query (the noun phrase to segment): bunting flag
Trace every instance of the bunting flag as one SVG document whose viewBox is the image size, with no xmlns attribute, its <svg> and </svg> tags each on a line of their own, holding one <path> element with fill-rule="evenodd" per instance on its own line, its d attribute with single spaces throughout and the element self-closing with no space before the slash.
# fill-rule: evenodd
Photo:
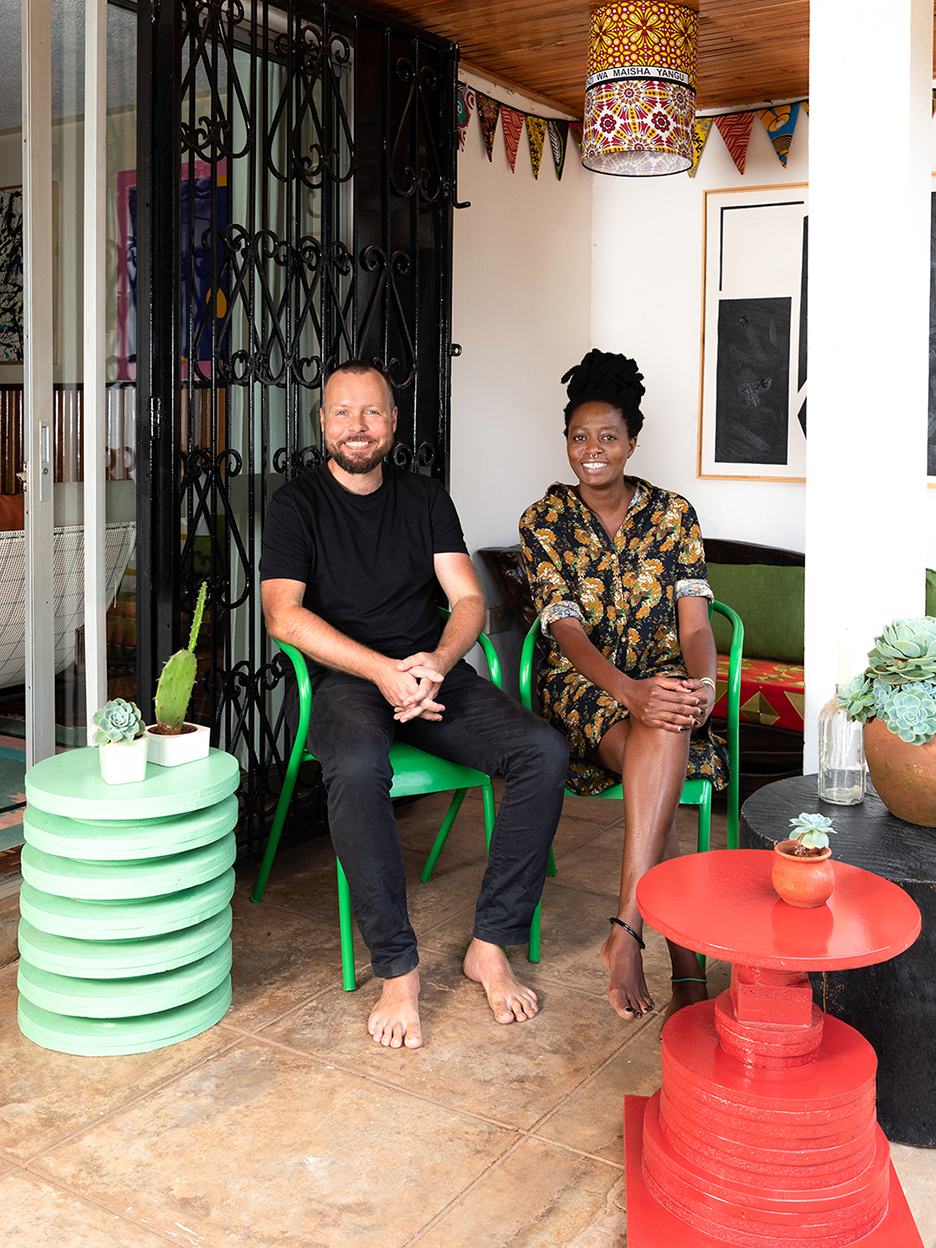
<svg viewBox="0 0 936 1248">
<path fill-rule="evenodd" d="M 508 160 L 512 172 L 514 173 L 519 142 L 523 127 L 524 114 L 504 104 L 501 108 L 505 146 Z"/>
<path fill-rule="evenodd" d="M 546 119 L 533 115 L 527 114 L 525 119 L 534 178 L 538 180 L 544 142 L 547 129 Z"/>
<path fill-rule="evenodd" d="M 694 155 L 693 164 L 689 171 L 690 179 L 695 177 L 701 157 L 713 125 L 713 117 L 696 117 L 695 122 L 693 139 Z"/>
<path fill-rule="evenodd" d="M 787 160 L 799 110 L 799 103 L 772 108 L 757 111 L 765 127 L 779 159 L 783 166 L 787 166 Z"/>
<path fill-rule="evenodd" d="M 720 115 L 715 118 L 715 124 L 723 138 L 730 154 L 740 174 L 744 173 L 748 145 L 753 124 L 754 112 Z"/>
<path fill-rule="evenodd" d="M 570 135 L 581 150 L 583 135 L 583 122 L 541 117 L 513 108 L 459 81 L 457 99 L 457 121 L 459 149 L 464 151 L 467 129 L 473 109 L 477 112 L 489 161 L 492 161 L 498 118 L 502 117 L 506 154 L 511 171 L 515 171 L 521 133 L 526 129 L 534 178 L 538 179 L 547 135 L 558 179 L 562 179 Z M 714 124 L 721 134 L 740 174 L 744 172 L 755 112 L 760 117 L 781 163 L 786 167 L 800 107 L 808 115 L 808 98 L 794 103 L 721 115 L 696 117 L 693 136 L 694 162 L 688 173 L 694 179 Z M 932 91 L 934 117 L 936 115 L 936 87 Z"/>
<path fill-rule="evenodd" d="M 501 107 L 500 103 L 479 90 L 477 94 L 477 108 L 484 141 L 489 161 L 492 161 L 493 144 L 499 115 Z"/>
<path fill-rule="evenodd" d="M 459 82 L 457 89 L 457 122 L 459 150 L 464 150 L 465 146 L 468 125 L 472 110 L 475 104 L 475 90 L 464 83 Z"/>
<path fill-rule="evenodd" d="M 565 160 L 569 127 L 570 123 L 566 120 L 548 119 L 548 134 L 558 180 L 561 180 Z"/>
</svg>

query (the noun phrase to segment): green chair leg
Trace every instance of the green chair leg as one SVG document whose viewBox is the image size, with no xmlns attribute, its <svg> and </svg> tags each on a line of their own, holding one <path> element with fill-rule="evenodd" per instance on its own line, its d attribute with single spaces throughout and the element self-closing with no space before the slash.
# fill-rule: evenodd
<svg viewBox="0 0 936 1248">
<path fill-rule="evenodd" d="M 341 862 L 336 858 L 339 910 L 339 920 L 343 987 L 344 991 L 354 991 L 356 987 L 351 906 L 349 888 Z"/>
<path fill-rule="evenodd" d="M 466 788 L 455 791 L 433 846 L 420 875 L 420 879 L 424 882 L 429 881 L 466 794 Z"/>
<path fill-rule="evenodd" d="M 551 844 L 549 851 L 547 867 L 547 871 L 546 873 L 548 877 L 555 877 L 557 874 L 557 869 L 552 846 Z"/>
<path fill-rule="evenodd" d="M 710 848 L 712 800 L 712 785 L 707 782 L 704 786 L 702 795 L 698 805 L 698 821 L 697 852 L 708 852 Z"/>
<path fill-rule="evenodd" d="M 538 963 L 540 959 L 541 927 L 541 902 L 539 902 L 535 910 L 532 921 L 528 949 L 528 961 L 531 963 Z"/>
<path fill-rule="evenodd" d="M 294 749 L 287 770 L 287 774 L 279 797 L 270 832 L 255 886 L 251 896 L 251 902 L 259 903 L 263 897 L 295 786 L 302 760 L 302 749 Z"/>
<path fill-rule="evenodd" d="M 482 786 L 482 794 L 486 842 L 486 848 L 489 854 L 492 833 L 496 816 L 493 788 L 492 784 L 489 782 Z"/>
</svg>

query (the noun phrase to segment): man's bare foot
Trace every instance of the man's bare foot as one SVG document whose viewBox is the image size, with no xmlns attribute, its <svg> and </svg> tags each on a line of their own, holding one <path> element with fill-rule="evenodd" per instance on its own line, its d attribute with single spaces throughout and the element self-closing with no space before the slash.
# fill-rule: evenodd
<svg viewBox="0 0 936 1248">
<path fill-rule="evenodd" d="M 610 973 L 608 996 L 609 1002 L 621 1017 L 631 1021 L 653 1010 L 654 1002 L 645 982 L 640 948 L 633 936 L 618 925 L 612 925 L 611 932 L 601 947 L 600 954 L 602 961 Z"/>
<path fill-rule="evenodd" d="M 680 1009 L 707 999 L 707 986 L 705 982 L 695 982 L 691 980 L 687 982 L 672 982 L 673 994 L 664 1016 L 664 1023 Z M 700 971 L 698 978 L 702 979 Z"/>
<path fill-rule="evenodd" d="M 481 984 L 486 993 L 489 1005 L 497 1022 L 503 1024 L 530 1019 L 538 1012 L 536 992 L 517 981 L 501 946 L 475 939 L 471 943 L 466 954 L 463 966 L 464 973 L 470 979 Z"/>
<path fill-rule="evenodd" d="M 403 975 L 385 979 L 381 998 L 371 1013 L 368 1022 L 368 1030 L 374 1042 L 387 1047 L 421 1047 L 423 1040 L 420 1025 L 418 1002 L 420 987 L 419 972 L 415 969 Z"/>
</svg>

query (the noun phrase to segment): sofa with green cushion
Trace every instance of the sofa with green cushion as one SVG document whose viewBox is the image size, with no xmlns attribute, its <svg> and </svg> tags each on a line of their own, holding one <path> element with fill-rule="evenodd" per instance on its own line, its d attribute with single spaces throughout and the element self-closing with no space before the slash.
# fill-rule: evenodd
<svg viewBox="0 0 936 1248">
<path fill-rule="evenodd" d="M 740 713 L 744 722 L 802 734 L 804 691 L 804 557 L 802 553 L 746 543 L 710 539 L 705 543 L 709 579 L 715 598 L 733 607 L 741 615 L 745 630 Z M 723 711 L 724 683 L 727 679 L 728 634 L 718 617 L 712 620 L 719 657 L 718 696 L 714 713 L 718 717 Z M 801 749 L 801 743 L 791 743 L 792 750 Z"/>
<path fill-rule="evenodd" d="M 802 747 L 804 687 L 803 682 L 804 640 L 804 557 L 801 553 L 709 538 L 705 544 L 709 578 L 715 598 L 732 606 L 742 617 L 745 628 L 740 714 L 747 730 L 742 736 L 742 762 L 750 782 L 744 787 L 754 787 L 759 770 L 767 779 L 790 773 Z M 724 712 L 722 681 L 727 677 L 728 636 L 717 616 L 712 622 L 719 656 L 718 700 L 713 714 L 717 717 Z M 936 571 L 926 569 L 926 615 L 936 615 Z"/>
</svg>

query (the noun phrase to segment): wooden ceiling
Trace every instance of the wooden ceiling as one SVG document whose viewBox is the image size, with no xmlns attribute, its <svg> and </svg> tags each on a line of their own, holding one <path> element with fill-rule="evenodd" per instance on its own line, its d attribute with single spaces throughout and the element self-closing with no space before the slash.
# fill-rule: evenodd
<svg viewBox="0 0 936 1248">
<path fill-rule="evenodd" d="M 589 13 L 590 0 L 363 0 L 361 7 L 379 15 L 437 34 L 460 44 L 462 59 L 467 65 L 578 116 L 582 116 Z M 809 0 L 683 0 L 685 6 L 700 12 L 700 42 L 697 107 L 703 109 L 793 98 L 808 95 Z"/>
</svg>

